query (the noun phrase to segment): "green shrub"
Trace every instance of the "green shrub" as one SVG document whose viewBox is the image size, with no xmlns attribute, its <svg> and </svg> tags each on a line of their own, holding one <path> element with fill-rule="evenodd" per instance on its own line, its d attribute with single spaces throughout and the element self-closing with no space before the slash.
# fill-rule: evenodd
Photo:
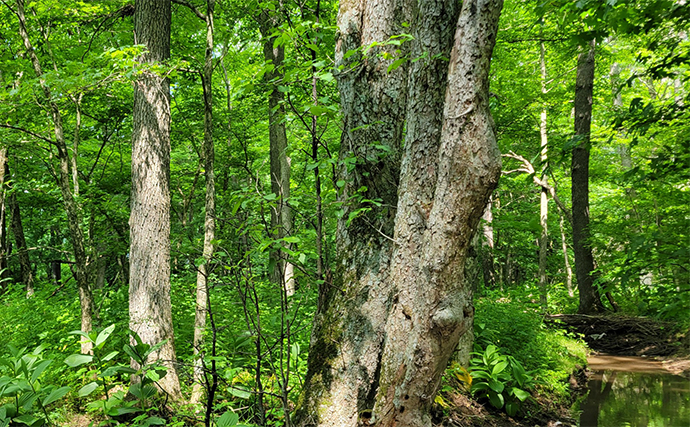
<svg viewBox="0 0 690 427">
<path fill-rule="evenodd" d="M 574 370 L 586 364 L 586 346 L 582 341 L 562 330 L 550 329 L 543 324 L 542 317 L 535 309 L 507 298 L 500 298 L 497 302 L 485 297 L 476 301 L 475 334 L 475 351 L 482 353 L 491 345 L 495 345 L 499 353 L 511 356 L 523 366 L 530 374 L 536 387 L 558 395 L 565 395 L 567 389 L 565 381 Z"/>
</svg>

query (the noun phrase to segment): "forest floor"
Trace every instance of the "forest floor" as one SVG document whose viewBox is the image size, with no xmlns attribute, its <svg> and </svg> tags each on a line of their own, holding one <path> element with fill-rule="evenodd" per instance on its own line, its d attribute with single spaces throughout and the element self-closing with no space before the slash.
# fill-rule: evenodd
<svg viewBox="0 0 690 427">
<path fill-rule="evenodd" d="M 549 316 L 545 319 L 548 326 L 562 328 L 581 334 L 594 353 L 622 356 L 642 356 L 658 362 L 659 368 L 690 379 L 690 337 L 679 333 L 676 325 L 647 318 L 609 315 L 610 316 L 570 315 L 560 314 Z M 445 400 L 450 403 L 438 425 L 453 427 L 528 427 L 539 426 L 550 427 L 579 425 L 571 412 L 574 402 L 586 393 L 587 381 L 592 372 L 584 368 L 572 374 L 569 380 L 570 396 L 565 399 L 552 399 L 544 395 L 538 395 L 527 404 L 524 411 L 527 415 L 520 418 L 512 418 L 488 404 L 483 405 L 460 393 L 449 393 Z"/>
</svg>

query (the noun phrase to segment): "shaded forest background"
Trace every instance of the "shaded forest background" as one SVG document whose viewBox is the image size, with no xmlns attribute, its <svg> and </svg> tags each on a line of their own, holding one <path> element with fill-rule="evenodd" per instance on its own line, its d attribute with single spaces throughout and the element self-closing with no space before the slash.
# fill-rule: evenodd
<svg viewBox="0 0 690 427">
<path fill-rule="evenodd" d="M 134 83 L 146 69 L 170 81 L 171 308 L 177 369 L 185 398 L 210 399 L 206 419 L 233 408 L 241 420 L 259 425 L 283 425 L 299 401 L 314 315 L 336 272 L 336 230 L 339 219 L 348 224 L 380 206 L 382 200 L 366 198 L 366 188 L 343 199 L 343 171 L 359 162 L 340 146 L 342 125 L 336 79 L 339 70 L 334 65 L 338 3 L 330 0 L 265 2 L 202 1 L 173 0 L 169 60 L 142 68 L 138 59 L 145 49 L 133 40 L 133 2 L 24 1 L 26 31 L 43 71 L 38 77 L 27 49 L 14 3 L 6 0 L 0 8 L 0 269 L 0 343 L 31 350 L 43 343 L 42 357 L 57 360 L 46 373 L 54 385 L 78 389 L 91 383 L 86 372 L 61 363 L 67 356 L 85 349 L 70 331 L 83 329 L 84 289 L 93 294 L 91 327 L 99 332 L 115 324 L 106 343 L 93 341 L 101 370 L 112 360 L 128 366 L 131 354 L 104 355 L 129 343 L 130 211 Z M 593 282 L 603 310 L 678 322 L 687 331 L 690 315 L 689 228 L 690 128 L 688 10 L 684 3 L 660 0 L 626 1 L 531 2 L 506 0 L 491 64 L 490 103 L 503 160 L 503 173 L 472 242 L 464 279 L 473 286 L 476 301 L 475 350 L 484 353 L 492 346 L 527 367 L 534 384 L 519 387 L 565 396 L 568 371 L 583 360 L 585 349 L 563 333 L 544 329 L 540 314 L 577 312 L 580 304 L 573 253 L 571 156 L 582 140 L 573 131 L 577 58 L 589 41 L 596 40 L 592 124 L 589 148 L 589 240 L 594 262 Z M 419 59 L 395 50 L 411 40 L 403 33 L 380 43 L 392 47 L 388 72 Z M 198 337 L 199 280 L 209 291 L 201 299 L 204 334 Z M 64 141 L 56 139 L 54 107 L 63 121 Z M 82 411 L 88 399 L 73 396 L 73 410 Z M 214 212 L 215 232 L 208 238 L 208 212 Z M 371 156 L 385 156 L 386 146 L 372 146 Z M 463 379 L 463 369 L 455 366 L 452 374 Z M 160 413 L 141 409 L 149 419 Z M 209 167 L 216 180 L 208 186 Z M 80 232 L 81 254 L 74 244 Z M 204 120 L 211 100 L 213 114 Z M 209 211 L 208 194 L 216 193 Z"/>
</svg>

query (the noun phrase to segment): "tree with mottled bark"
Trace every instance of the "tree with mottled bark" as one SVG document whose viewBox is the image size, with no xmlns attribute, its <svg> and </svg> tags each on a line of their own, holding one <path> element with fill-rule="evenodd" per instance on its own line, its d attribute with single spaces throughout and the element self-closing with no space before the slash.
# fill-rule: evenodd
<svg viewBox="0 0 690 427">
<path fill-rule="evenodd" d="M 502 0 L 469 0 L 460 5 L 453 1 L 430 1 L 410 2 L 390 0 L 381 2 L 341 2 L 338 20 L 339 37 L 337 48 L 338 81 L 345 124 L 341 145 L 344 214 L 337 229 L 338 257 L 336 279 L 315 318 L 307 375 L 296 419 L 298 425 L 339 426 L 378 425 L 430 426 L 429 412 L 448 361 L 463 334 L 472 333 L 473 311 L 471 285 L 463 281 L 465 261 L 472 237 L 499 176 L 501 163 L 489 109 L 488 74 Z M 394 35 L 411 32 L 413 39 L 401 47 L 385 42 Z M 389 57 L 422 58 L 396 69 Z M 409 29 L 402 30 L 402 23 L 409 23 Z M 362 47 L 366 54 L 355 53 Z"/>
<path fill-rule="evenodd" d="M 287 155 L 288 142 L 286 128 L 285 96 L 279 87 L 284 77 L 285 46 L 281 43 L 276 43 L 275 30 L 281 25 L 281 7 L 276 10 L 263 10 L 259 16 L 260 29 L 262 34 L 264 59 L 271 69 L 264 75 L 268 88 L 269 96 L 268 100 L 271 192 L 276 196 L 276 203 L 271 212 L 271 225 L 273 238 L 277 240 L 283 239 L 292 233 L 293 223 L 293 215 L 289 205 L 290 191 L 290 160 Z M 278 249 L 270 252 L 270 263 L 273 267 L 271 274 L 271 282 L 280 285 L 287 297 L 295 293 L 294 266 L 286 257 L 285 252 Z"/>
<path fill-rule="evenodd" d="M 129 301 L 130 329 L 139 335 L 143 342 L 151 345 L 166 342 L 158 351 L 150 355 L 148 362 L 159 360 L 168 368 L 168 372 L 158 383 L 174 398 L 180 398 L 180 385 L 175 366 L 176 360 L 171 309 L 170 288 L 170 89 L 169 80 L 152 67 L 161 64 L 170 58 L 171 0 L 136 0 L 134 19 L 135 43 L 146 46 L 147 51 L 138 59 L 141 65 L 138 77 L 135 82 L 132 133 L 132 183 L 130 229 L 130 276 Z"/>
<path fill-rule="evenodd" d="M 14 12 L 19 22 L 19 31 L 28 57 L 31 62 L 43 93 L 43 100 L 48 109 L 48 113 L 53 125 L 55 140 L 50 142 L 56 148 L 59 167 L 53 174 L 60 190 L 68 220 L 69 234 L 75 257 L 74 268 L 74 275 L 79 291 L 81 310 L 81 331 L 90 332 L 92 328 L 92 319 L 95 306 L 88 271 L 84 234 L 81 225 L 82 214 L 81 209 L 75 198 L 70 182 L 72 175 L 70 168 L 71 163 L 64 134 L 64 130 L 62 114 L 50 88 L 46 83 L 42 67 L 29 36 L 24 8 L 24 0 L 16 0 L 16 6 Z M 91 343 L 82 341 L 81 346 L 81 351 L 86 354 L 91 352 Z"/>
<path fill-rule="evenodd" d="M 540 189 L 540 227 L 541 231 L 539 241 L 539 277 L 540 301 L 543 311 L 547 312 L 547 276 L 546 272 L 547 262 L 548 236 L 548 189 L 543 185 Z M 548 183 L 548 178 L 546 174 L 548 158 L 547 110 L 543 106 L 540 116 L 540 134 L 541 148 L 540 152 L 541 168 L 541 180 Z M 546 69 L 545 46 L 543 40 L 540 44 L 541 94 L 545 96 L 547 92 L 546 85 Z"/>
<path fill-rule="evenodd" d="M 580 53 L 578 57 L 574 107 L 575 111 L 575 136 L 577 143 L 572 152 L 571 176 L 572 188 L 572 211 L 573 243 L 577 284 L 579 292 L 579 305 L 578 312 L 584 314 L 600 312 L 604 310 L 600 294 L 594 283 L 594 261 L 590 241 L 589 180 L 590 137 L 592 116 L 595 55 L 595 41 L 591 40 L 588 47 Z"/>
<path fill-rule="evenodd" d="M 194 360 L 193 383 L 190 402 L 199 403 L 203 393 L 204 386 L 207 382 L 204 372 L 204 337 L 206 330 L 206 323 L 208 312 L 209 292 L 208 279 L 211 272 L 211 260 L 216 247 L 214 243 L 216 226 L 215 209 L 215 175 L 214 171 L 215 153 L 213 138 L 213 108 L 212 85 L 214 38 L 214 18 L 215 0 L 206 0 L 206 14 L 200 11 L 185 0 L 172 0 L 176 3 L 182 4 L 190 9 L 199 18 L 204 21 L 206 32 L 206 42 L 202 81 L 204 104 L 204 133 L 203 156 L 205 184 L 205 206 L 204 239 L 202 256 L 203 260 L 197 270 L 196 299 L 193 344 Z"/>
</svg>

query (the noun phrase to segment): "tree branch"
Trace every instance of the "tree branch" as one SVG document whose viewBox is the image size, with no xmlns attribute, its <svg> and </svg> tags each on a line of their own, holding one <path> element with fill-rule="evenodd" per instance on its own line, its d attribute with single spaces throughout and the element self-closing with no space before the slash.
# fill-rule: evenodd
<svg viewBox="0 0 690 427">
<path fill-rule="evenodd" d="M 49 144 L 56 145 L 56 143 L 52 140 L 30 130 L 10 125 L 0 123 L 0 127 L 5 128 L 16 130 L 30 135 L 49 143 Z"/>
<path fill-rule="evenodd" d="M 547 181 L 538 177 L 531 162 L 522 156 L 518 155 L 512 151 L 503 155 L 503 157 L 512 158 L 521 162 L 522 167 L 514 170 L 504 172 L 504 174 L 509 174 L 515 172 L 523 172 L 532 175 L 534 183 L 548 191 L 552 198 L 568 221 L 572 225 L 573 222 L 572 215 L 557 195 L 554 186 L 549 185 Z"/>
<path fill-rule="evenodd" d="M 201 20 L 206 21 L 207 19 L 206 15 L 201 12 L 193 5 L 186 0 L 172 0 L 172 3 L 178 4 L 186 7 L 190 9 L 195 15 L 201 19 Z"/>
</svg>

